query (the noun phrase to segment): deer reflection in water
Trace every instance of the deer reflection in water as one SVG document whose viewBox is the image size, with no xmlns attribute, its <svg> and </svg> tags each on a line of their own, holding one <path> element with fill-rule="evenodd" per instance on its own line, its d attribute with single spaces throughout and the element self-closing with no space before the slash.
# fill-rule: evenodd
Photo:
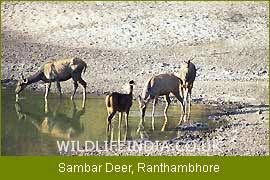
<svg viewBox="0 0 270 180">
<path fill-rule="evenodd" d="M 164 114 L 164 120 L 162 126 L 160 130 L 162 132 L 166 131 L 168 124 L 168 118 L 167 114 Z M 145 127 L 144 123 L 139 122 L 138 128 L 137 129 L 137 133 L 141 134 L 139 135 L 142 136 L 142 133 L 146 132 L 145 131 Z M 152 129 L 154 132 L 155 128 L 155 126 L 153 123 L 152 125 Z"/>
<path fill-rule="evenodd" d="M 121 121 L 117 122 L 113 122 L 111 125 L 111 127 L 110 131 L 107 131 L 107 142 L 116 142 L 120 143 L 121 142 L 126 143 L 126 141 L 131 139 L 131 129 L 124 124 L 124 126 Z"/>
<path fill-rule="evenodd" d="M 19 120 L 24 119 L 25 119 L 29 120 L 32 125 L 37 128 L 39 132 L 46 134 L 53 137 L 67 139 L 75 137 L 82 133 L 84 131 L 84 127 L 82 123 L 80 122 L 80 118 L 85 112 L 85 108 L 78 110 L 74 101 L 72 101 L 72 111 L 71 109 L 72 115 L 68 116 L 65 112 L 61 112 L 60 110 L 62 105 L 62 101 L 60 100 L 56 107 L 54 111 L 50 110 L 49 106 L 48 105 L 48 101 L 45 101 L 44 106 L 44 112 L 41 113 L 24 110 L 20 103 L 18 102 L 15 103 L 15 109 L 17 116 Z"/>
</svg>

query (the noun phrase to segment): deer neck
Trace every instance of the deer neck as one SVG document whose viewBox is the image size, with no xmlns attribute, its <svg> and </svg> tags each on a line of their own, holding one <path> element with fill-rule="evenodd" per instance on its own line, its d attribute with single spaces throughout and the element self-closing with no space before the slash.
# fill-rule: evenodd
<svg viewBox="0 0 270 180">
<path fill-rule="evenodd" d="M 148 84 L 146 88 L 145 86 L 141 94 L 141 96 L 143 100 L 147 100 L 150 96 L 150 94 L 151 88 Z"/>
<path fill-rule="evenodd" d="M 133 91 L 133 85 L 130 85 L 129 94 L 130 95 L 132 95 Z"/>
<path fill-rule="evenodd" d="M 28 77 L 27 80 L 28 80 L 27 85 L 40 81 L 42 76 L 42 72 L 38 71 L 38 72 Z"/>
</svg>

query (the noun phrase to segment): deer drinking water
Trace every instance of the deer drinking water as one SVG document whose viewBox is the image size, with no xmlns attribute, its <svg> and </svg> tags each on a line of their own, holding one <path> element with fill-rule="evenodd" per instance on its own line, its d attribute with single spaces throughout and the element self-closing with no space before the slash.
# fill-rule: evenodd
<svg viewBox="0 0 270 180">
<path fill-rule="evenodd" d="M 169 106 L 171 102 L 169 95 L 171 93 L 179 100 L 182 105 L 183 105 L 183 100 L 181 96 L 180 95 L 179 87 L 181 86 L 181 82 L 179 78 L 173 74 L 159 74 L 161 75 L 154 76 L 149 79 L 143 90 L 141 95 L 138 96 L 139 106 L 140 104 L 141 116 L 141 120 L 140 125 L 143 125 L 144 123 L 145 112 L 148 104 L 150 100 L 153 100 L 152 119 L 152 129 L 154 129 L 154 122 L 155 106 L 158 100 L 159 95 L 160 96 L 164 96 L 166 102 L 166 106 L 164 110 L 165 122 L 167 122 L 167 111 Z"/>
<path fill-rule="evenodd" d="M 18 101 L 18 95 L 21 91 L 25 89 L 27 85 L 41 81 L 45 82 L 46 84 L 45 100 L 47 101 L 47 97 L 49 93 L 52 81 L 57 83 L 57 88 L 60 94 L 61 97 L 62 94 L 61 89 L 60 82 L 68 80 L 72 78 L 74 87 L 73 92 L 71 98 L 72 101 L 78 87 L 78 81 L 83 87 L 83 107 L 85 106 L 86 92 L 86 87 L 87 83 L 83 80 L 81 76 L 82 72 L 84 72 L 85 73 L 87 65 L 84 61 L 78 58 L 70 58 L 72 59 L 67 59 L 55 61 L 49 61 L 44 64 L 36 73 L 32 75 L 27 78 L 22 77 L 22 80 L 19 80 L 15 91 L 16 95 L 16 101 Z"/>
</svg>

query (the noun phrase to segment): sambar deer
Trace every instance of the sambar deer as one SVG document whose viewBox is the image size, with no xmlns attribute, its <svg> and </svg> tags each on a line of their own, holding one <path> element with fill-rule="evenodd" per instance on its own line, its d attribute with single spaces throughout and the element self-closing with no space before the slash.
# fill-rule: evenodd
<svg viewBox="0 0 270 180">
<path fill-rule="evenodd" d="M 165 120 L 167 123 L 167 111 L 169 106 L 171 102 L 169 95 L 171 93 L 179 100 L 182 105 L 183 105 L 183 99 L 180 95 L 180 93 L 179 89 L 181 85 L 181 82 L 179 78 L 173 74 L 161 74 L 152 77 L 148 80 L 144 88 L 143 89 L 142 94 L 138 96 L 138 99 L 141 112 L 141 120 L 140 125 L 143 125 L 145 116 L 145 112 L 148 104 L 150 100 L 153 100 L 152 119 L 152 128 L 154 131 L 154 123 L 155 107 L 159 96 L 164 96 L 165 102 L 166 100 L 166 105 L 164 111 Z"/>
<path fill-rule="evenodd" d="M 61 97 L 62 95 L 60 83 L 60 82 L 68 80 L 72 78 L 74 87 L 73 92 L 71 98 L 72 101 L 78 87 L 78 81 L 83 87 L 83 108 L 85 105 L 86 93 L 86 89 L 87 83 L 81 78 L 82 72 L 85 73 L 87 67 L 86 63 L 82 60 L 78 58 L 69 58 L 71 59 L 57 60 L 52 60 L 47 62 L 39 68 L 39 69 L 36 73 L 32 75 L 27 78 L 22 77 L 22 80 L 19 80 L 15 91 L 16 95 L 16 101 L 18 101 L 18 94 L 23 90 L 29 85 L 36 82 L 41 81 L 45 82 L 46 84 L 45 100 L 47 101 L 47 99 L 50 89 L 52 81 L 57 83 L 57 88 L 60 94 Z"/>
</svg>

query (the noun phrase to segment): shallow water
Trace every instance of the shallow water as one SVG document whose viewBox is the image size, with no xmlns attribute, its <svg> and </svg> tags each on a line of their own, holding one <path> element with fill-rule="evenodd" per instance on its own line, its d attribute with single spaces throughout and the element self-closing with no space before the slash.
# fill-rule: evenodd
<svg viewBox="0 0 270 180">
<path fill-rule="evenodd" d="M 15 96 L 13 88 L 2 89 L 2 155 L 58 155 L 57 140 L 76 140 L 83 142 L 90 140 L 103 142 L 107 140 L 106 129 L 106 122 L 107 114 L 104 101 L 104 97 L 94 97 L 88 96 L 86 103 L 85 111 L 81 107 L 82 101 L 79 94 L 73 103 L 67 96 L 60 100 L 58 95 L 50 94 L 46 111 L 43 94 L 27 91 L 23 92 L 20 96 L 19 103 L 15 103 Z M 123 115 L 122 124 L 120 130 L 121 133 L 119 137 L 118 124 L 118 114 L 113 121 L 113 131 L 112 140 L 136 140 L 145 139 L 154 141 L 157 140 L 168 140 L 177 137 L 177 127 L 180 115 L 180 105 L 171 105 L 168 111 L 168 121 L 163 132 L 161 131 L 164 121 L 163 111 L 164 105 L 160 104 L 157 105 L 155 120 L 155 130 L 153 131 L 151 127 L 151 105 L 147 110 L 144 131 L 136 132 L 140 119 L 140 112 L 138 107 L 138 103 L 134 101 L 130 114 L 129 121 L 129 129 L 125 133 L 125 120 Z M 209 107 L 207 108 L 203 105 L 193 104 L 192 111 L 190 119 L 192 124 L 200 123 L 205 124 L 207 129 L 215 127 L 215 123 L 207 119 L 209 113 Z"/>
</svg>

